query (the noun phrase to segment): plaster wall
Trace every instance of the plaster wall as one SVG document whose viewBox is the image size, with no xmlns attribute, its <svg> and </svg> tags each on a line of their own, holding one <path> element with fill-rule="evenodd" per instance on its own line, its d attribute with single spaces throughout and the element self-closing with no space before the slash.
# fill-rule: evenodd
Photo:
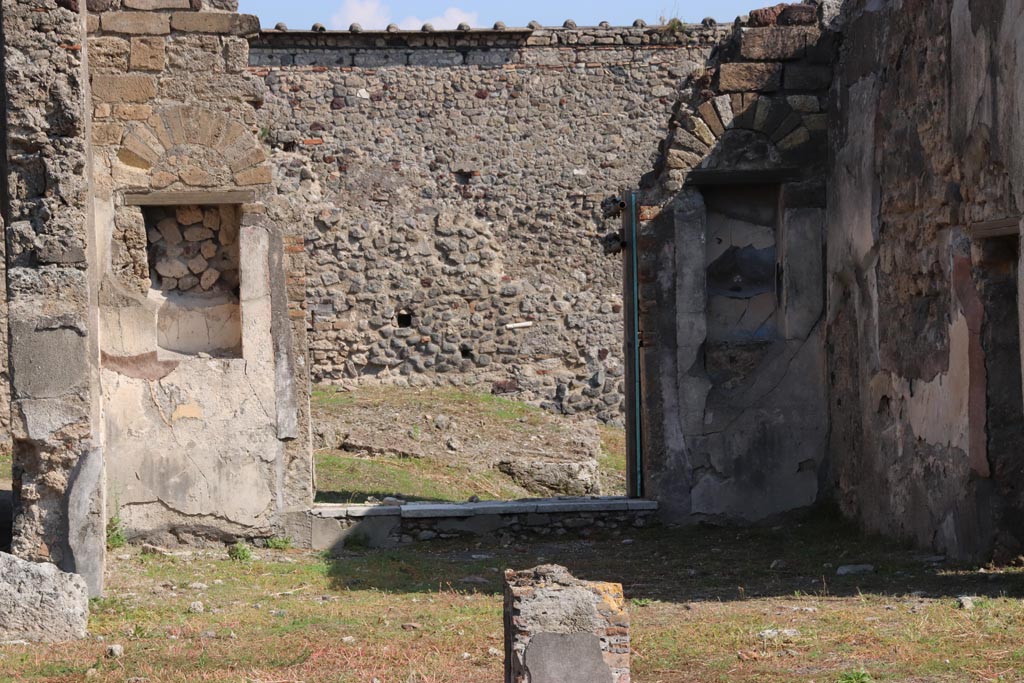
<svg viewBox="0 0 1024 683">
<path fill-rule="evenodd" d="M 645 495 L 658 501 L 661 514 L 673 522 L 750 522 L 814 504 L 828 496 L 828 387 L 824 341 L 824 237 L 827 145 L 825 121 L 835 35 L 820 27 L 817 6 L 807 5 L 737 25 L 706 73 L 695 75 L 685 84 L 655 171 L 639 194 L 638 263 L 643 462 Z"/>
<path fill-rule="evenodd" d="M 293 324 L 294 313 L 302 308 L 285 268 L 300 223 L 280 223 L 279 194 L 272 189 L 273 169 L 257 136 L 255 107 L 262 101 L 262 84 L 247 74 L 248 37 L 259 27 L 255 18 L 224 11 L 169 10 L 139 11 L 115 7 L 91 15 L 89 36 L 96 156 L 93 166 L 95 213 L 99 235 L 96 262 L 103 275 L 100 288 L 103 431 L 110 458 L 107 469 L 109 510 L 118 513 L 130 538 L 163 539 L 266 537 L 279 532 L 290 513 L 308 508 L 313 502 L 304 332 Z M 173 280 L 174 292 L 167 292 L 169 279 L 151 271 L 151 264 L 180 251 L 179 237 L 148 235 L 143 205 L 161 207 L 186 223 L 220 217 L 216 237 L 223 245 L 237 237 L 237 288 L 233 278 L 218 285 L 193 283 L 209 270 L 205 261 L 188 265 L 196 275 Z M 190 301 L 192 340 L 169 335 L 169 297 Z M 218 329 L 241 318 L 241 348 Z M 302 264 L 288 264 L 301 284 Z"/>
<path fill-rule="evenodd" d="M 845 9 L 845 41 L 833 92 L 832 151 L 828 213 L 829 365 L 832 376 L 832 456 L 839 505 L 871 530 L 905 538 L 961 559 L 1015 556 L 1021 549 L 1020 449 L 994 437 L 1019 419 L 993 413 L 993 389 L 1000 373 L 1017 372 L 1016 365 L 992 366 L 991 332 L 1003 314 L 1019 306 L 1011 291 L 988 297 L 994 267 L 986 261 L 985 226 L 997 222 L 1016 224 L 1024 207 L 1024 117 L 1024 4 L 1017 0 L 984 2 L 903 0 L 891 3 L 851 2 Z"/>
</svg>

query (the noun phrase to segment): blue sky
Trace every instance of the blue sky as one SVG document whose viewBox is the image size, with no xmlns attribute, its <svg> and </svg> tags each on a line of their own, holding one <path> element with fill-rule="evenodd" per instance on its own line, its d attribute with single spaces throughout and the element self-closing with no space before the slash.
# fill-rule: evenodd
<svg viewBox="0 0 1024 683">
<path fill-rule="evenodd" d="M 437 29 L 452 28 L 465 21 L 475 27 L 489 27 L 500 19 L 510 26 L 523 26 L 535 19 L 546 25 L 560 25 L 570 17 L 580 25 L 595 25 L 604 20 L 616 25 L 629 25 L 638 17 L 654 24 L 661 16 L 678 17 L 685 21 L 699 22 L 702 18 L 710 16 L 722 22 L 730 22 L 737 16 L 757 7 L 773 3 L 769 0 L 630 0 L 564 0 L 558 3 L 541 0 L 519 0 L 513 3 L 473 0 L 240 0 L 240 11 L 260 16 L 263 27 L 272 28 L 277 22 L 285 22 L 291 29 L 307 29 L 319 21 L 329 28 L 347 28 L 353 21 L 362 24 L 364 28 L 383 28 L 389 23 L 396 23 L 405 28 L 418 29 L 424 22 L 431 22 Z"/>
</svg>

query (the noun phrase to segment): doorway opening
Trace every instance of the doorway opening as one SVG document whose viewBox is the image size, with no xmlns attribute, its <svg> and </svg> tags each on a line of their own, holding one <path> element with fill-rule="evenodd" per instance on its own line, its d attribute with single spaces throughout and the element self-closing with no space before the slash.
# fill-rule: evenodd
<svg viewBox="0 0 1024 683">
<path fill-rule="evenodd" d="M 0 448 L 0 552 L 6 552 L 10 550 L 12 538 L 14 493 L 13 483 L 14 479 L 13 461 L 10 444 L 2 444 Z"/>
<path fill-rule="evenodd" d="M 984 307 L 984 321 L 981 333 L 981 341 L 985 359 L 986 383 L 986 428 L 988 460 L 992 477 L 1004 502 L 1001 512 L 1003 520 L 999 527 L 1004 530 L 997 540 L 997 553 L 1012 559 L 1024 552 L 1024 534 L 1005 531 L 1024 528 L 1024 453 L 1024 393 L 1022 389 L 1021 334 L 1019 307 L 1019 281 L 1020 239 L 1015 234 L 982 240 L 978 244 L 980 255 L 975 268 L 975 277 Z"/>
</svg>

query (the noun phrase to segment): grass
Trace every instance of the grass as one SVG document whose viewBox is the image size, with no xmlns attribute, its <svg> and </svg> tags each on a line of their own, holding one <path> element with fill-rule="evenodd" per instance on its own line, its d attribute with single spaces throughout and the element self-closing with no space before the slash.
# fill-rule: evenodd
<svg viewBox="0 0 1024 683">
<path fill-rule="evenodd" d="M 603 425 L 599 428 L 601 437 L 601 454 L 598 460 L 602 491 L 606 495 L 627 495 L 626 486 L 626 435 L 624 429 Z"/>
<path fill-rule="evenodd" d="M 406 390 L 383 387 L 365 387 L 349 392 L 330 387 L 319 387 L 313 391 L 313 410 L 325 420 L 341 419 L 342 430 L 360 432 L 355 438 L 375 447 L 379 451 L 370 458 L 367 453 L 327 450 L 316 454 L 317 503 L 363 503 L 372 498 L 398 497 L 406 500 L 463 502 L 474 496 L 482 500 L 501 500 L 536 497 L 492 465 L 498 456 L 518 457 L 524 447 L 531 447 L 537 435 L 543 436 L 542 445 L 554 453 L 563 453 L 573 440 L 567 437 L 574 425 L 535 406 L 486 393 L 452 389 Z M 623 430 L 600 426 L 601 452 L 598 460 L 603 494 L 625 495 L 625 436 Z M 457 435 L 464 445 L 458 454 L 446 453 L 440 445 L 450 432 L 435 430 L 429 415 L 447 415 L 460 430 Z"/>
<path fill-rule="evenodd" d="M 550 415 L 540 408 L 489 393 L 449 389 L 439 389 L 412 391 L 383 387 L 364 388 L 354 392 L 339 392 L 332 386 L 322 386 L 314 389 L 311 400 L 314 408 L 327 409 L 341 409 L 358 404 L 412 408 L 421 411 L 438 410 L 440 405 L 457 413 L 460 408 L 501 422 L 515 422 L 526 427 L 540 425 Z"/>
<path fill-rule="evenodd" d="M 305 551 L 255 550 L 251 563 L 232 562 L 225 551 L 188 553 L 178 557 L 144 556 L 133 550 L 111 554 L 107 582 L 108 597 L 94 602 L 89 629 L 95 638 L 63 646 L 0 646 L 0 681 L 73 682 L 88 679 L 108 683 L 143 677 L 154 683 L 185 681 L 347 683 L 385 682 L 448 683 L 501 680 L 502 626 L 501 570 L 551 562 L 564 564 L 582 578 L 623 582 L 632 613 L 633 679 L 645 683 L 981 683 L 1024 680 L 1024 575 L 1021 570 L 985 570 L 929 565 L 915 552 L 860 536 L 827 515 L 781 521 L 779 526 L 744 530 L 711 528 L 641 530 L 634 534 L 510 547 L 454 541 L 394 551 L 348 552 L 336 559 Z M 880 571 L 871 575 L 835 577 L 838 563 L 873 563 Z M 123 659 L 105 659 L 105 647 L 116 642 L 126 647 Z M 956 607 L 958 595 L 978 595 L 973 611 Z M 762 637 L 767 629 L 796 631 L 786 638 Z M 193 601 L 205 604 L 202 614 L 188 612 Z M 784 569 L 768 569 L 775 558 L 786 561 Z"/>
<path fill-rule="evenodd" d="M 0 452 L 0 482 L 10 482 L 12 478 L 12 470 L 13 462 L 11 453 Z"/>
<path fill-rule="evenodd" d="M 371 497 L 381 501 L 387 497 L 396 497 L 411 501 L 465 502 L 473 495 L 483 500 L 505 500 L 526 497 L 531 495 L 497 470 L 472 471 L 464 467 L 452 467 L 427 459 L 360 458 L 335 451 L 325 451 L 315 454 L 318 503 L 351 504 L 366 503 Z"/>
</svg>

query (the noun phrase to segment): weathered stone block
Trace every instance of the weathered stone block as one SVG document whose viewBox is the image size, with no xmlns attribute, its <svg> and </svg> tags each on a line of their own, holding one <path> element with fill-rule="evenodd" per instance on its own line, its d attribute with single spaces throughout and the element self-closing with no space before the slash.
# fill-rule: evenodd
<svg viewBox="0 0 1024 683">
<path fill-rule="evenodd" d="M 90 67 L 94 72 L 101 71 L 123 72 L 127 70 L 128 64 L 129 47 L 128 42 L 121 38 L 111 36 L 91 37 L 88 44 Z"/>
<path fill-rule="evenodd" d="M 719 74 L 720 84 L 720 90 L 724 92 L 743 92 L 747 91 L 770 92 L 778 90 L 782 83 L 782 65 L 777 63 L 759 63 L 728 63 L 721 66 Z"/>
<path fill-rule="evenodd" d="M 796 59 L 803 57 L 809 44 L 813 44 L 821 34 L 817 27 L 765 27 L 763 28 L 745 28 L 740 30 L 740 56 L 745 59 L 770 61 Z"/>
<path fill-rule="evenodd" d="M 53 564 L 34 564 L 0 552 L 0 641 L 23 640 L 33 642 L 63 642 L 84 638 L 87 634 L 87 625 L 89 610 L 89 595 L 85 580 L 78 575 L 63 573 Z"/>
<path fill-rule="evenodd" d="M 139 103 L 148 102 L 156 97 L 157 87 L 154 77 L 140 74 L 117 75 L 95 74 L 92 79 L 93 95 L 102 101 L 113 103 L 130 102 Z"/>
<path fill-rule="evenodd" d="M 167 35 L 170 31 L 170 18 L 166 15 L 137 12 L 110 12 L 101 16 L 101 26 L 103 31 L 128 34 L 159 35 Z"/>
<path fill-rule="evenodd" d="M 131 38 L 130 65 L 132 70 L 151 71 L 163 71 L 166 61 L 166 47 L 164 38 L 150 37 Z"/>
<path fill-rule="evenodd" d="M 96 123 L 93 128 L 93 143 L 99 146 L 110 146 L 120 144 L 124 133 L 124 125 L 117 123 Z"/>
<path fill-rule="evenodd" d="M 577 580 L 563 567 L 549 565 L 519 572 L 508 570 L 505 575 L 505 683 L 628 683 L 630 679 L 630 649 L 629 620 L 621 585 Z"/>
<path fill-rule="evenodd" d="M 171 15 L 171 28 L 176 31 L 195 33 L 239 34 L 248 35 L 259 31 L 259 20 L 255 16 L 230 13 L 181 12 Z"/>
<path fill-rule="evenodd" d="M 190 0 L 124 0 L 124 4 L 125 8 L 147 11 L 167 9 L 190 9 L 191 5 Z"/>
<path fill-rule="evenodd" d="M 10 361 L 14 394 L 17 398 L 58 398 L 85 388 L 87 377 L 87 363 L 88 355 L 86 339 L 82 332 L 84 321 L 79 325 L 67 324 L 60 320 L 42 321 L 35 322 L 16 321 L 11 323 Z"/>
<path fill-rule="evenodd" d="M 272 179 L 271 169 L 267 166 L 260 166 L 241 171 L 235 175 L 235 182 L 242 186 L 250 186 L 270 183 Z"/>
</svg>

